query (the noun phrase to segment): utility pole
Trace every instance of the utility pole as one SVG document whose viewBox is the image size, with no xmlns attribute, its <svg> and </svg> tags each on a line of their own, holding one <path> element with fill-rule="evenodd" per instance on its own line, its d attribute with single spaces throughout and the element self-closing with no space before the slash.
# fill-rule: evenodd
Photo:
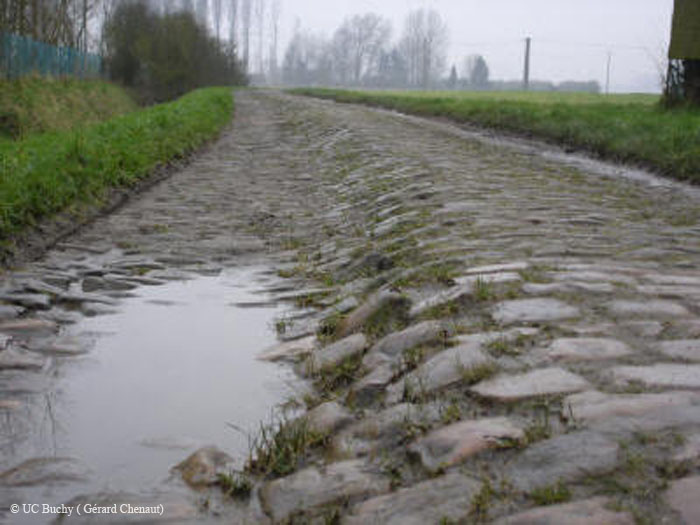
<svg viewBox="0 0 700 525">
<path fill-rule="evenodd" d="M 607 96 L 609 94 L 610 80 L 611 61 L 612 57 L 612 52 L 608 51 L 607 56 L 606 82 L 605 92 Z"/>
<path fill-rule="evenodd" d="M 531 37 L 526 37 L 525 42 L 525 52 L 524 67 L 523 84 L 523 88 L 525 91 L 529 90 L 530 65 L 531 38 Z"/>
</svg>

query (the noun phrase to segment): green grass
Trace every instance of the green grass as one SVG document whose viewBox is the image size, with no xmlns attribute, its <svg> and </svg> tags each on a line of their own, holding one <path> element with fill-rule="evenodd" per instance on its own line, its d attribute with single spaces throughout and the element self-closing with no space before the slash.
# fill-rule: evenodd
<svg viewBox="0 0 700 525">
<path fill-rule="evenodd" d="M 216 134 L 231 118 L 233 107 L 231 88 L 209 88 L 192 92 L 173 102 L 150 107 L 76 130 L 38 134 L 13 142 L 0 142 L 0 239 L 6 239 L 41 219 L 80 203 L 99 204 L 110 187 L 132 185 L 148 175 L 156 166 L 186 154 Z"/>
<path fill-rule="evenodd" d="M 328 439 L 327 435 L 311 428 L 306 418 L 301 418 L 290 420 L 284 418 L 280 421 L 274 421 L 269 424 L 261 424 L 259 433 L 252 441 L 250 454 L 246 466 L 246 472 L 271 477 L 278 477 L 287 475 L 295 471 L 300 463 L 311 449 L 324 445 Z"/>
<path fill-rule="evenodd" d="M 661 107 L 658 95 L 607 95 L 557 93 L 449 92 L 354 91 L 321 89 L 295 89 L 294 93 L 333 99 L 337 101 L 373 105 L 418 115 L 445 117 L 458 121 L 539 138 L 591 152 L 604 158 L 646 166 L 664 175 L 700 183 L 700 110 L 684 108 L 666 110 Z"/>
<path fill-rule="evenodd" d="M 0 79 L 0 137 L 4 140 L 25 137 L 31 134 L 75 129 L 85 125 L 104 121 L 110 118 L 136 110 L 136 104 L 123 89 L 113 84 L 97 80 L 57 79 L 33 76 L 10 81 Z"/>
</svg>

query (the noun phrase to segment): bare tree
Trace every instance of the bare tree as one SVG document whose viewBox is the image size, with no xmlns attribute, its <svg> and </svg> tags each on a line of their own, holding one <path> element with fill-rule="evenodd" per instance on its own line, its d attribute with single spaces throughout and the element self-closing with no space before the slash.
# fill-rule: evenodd
<svg viewBox="0 0 700 525">
<path fill-rule="evenodd" d="M 361 15 L 355 15 L 345 20 L 336 32 L 333 43 L 334 50 L 333 55 L 338 64 L 341 79 L 341 83 L 348 79 L 355 84 L 360 84 L 365 76 L 375 74 L 377 70 L 381 53 L 388 45 L 391 32 L 391 26 L 389 22 L 378 15 L 371 13 Z"/>
<path fill-rule="evenodd" d="M 252 0 L 241 0 L 241 21 L 242 41 L 243 51 L 242 58 L 245 70 L 249 72 L 250 64 L 250 40 L 251 34 Z"/>
<path fill-rule="evenodd" d="M 409 76 L 409 84 L 426 88 L 433 82 L 438 79 L 445 66 L 448 32 L 447 27 L 437 11 L 431 9 L 427 10 L 422 8 L 412 11 L 407 17 L 400 46 L 408 64 Z"/>
<path fill-rule="evenodd" d="M 329 45 L 326 40 L 301 29 L 299 21 L 297 21 L 294 33 L 285 52 L 282 68 L 283 79 L 286 84 L 295 85 L 325 85 L 331 82 L 332 66 L 332 60 L 329 50 Z"/>
<path fill-rule="evenodd" d="M 265 0 L 255 0 L 254 8 L 255 20 L 255 24 L 257 31 L 256 40 L 257 38 L 257 70 L 259 74 L 263 75 L 265 70 L 264 63 L 265 23 Z"/>
<path fill-rule="evenodd" d="M 98 5 L 101 0 L 0 0 L 0 30 L 15 33 L 54 45 L 70 46 L 85 50 L 90 47 L 89 30 L 90 25 L 95 16 L 99 14 Z"/>
<path fill-rule="evenodd" d="M 279 28 L 281 13 L 281 0 L 272 0 L 269 11 L 270 21 L 270 39 L 269 62 L 269 75 L 271 83 L 276 83 L 278 80 L 278 56 Z"/>
<path fill-rule="evenodd" d="M 202 26 L 208 27 L 208 0 L 196 0 L 196 12 L 195 12 L 197 20 Z"/>
<path fill-rule="evenodd" d="M 229 15 L 228 19 L 229 23 L 229 41 L 231 45 L 236 46 L 238 41 L 237 37 L 238 15 L 238 0 L 230 0 L 229 9 Z"/>
<path fill-rule="evenodd" d="M 216 38 L 218 43 L 222 42 L 221 41 L 220 35 L 222 23 L 223 9 L 223 5 L 222 0 L 212 0 L 212 11 Z"/>
</svg>

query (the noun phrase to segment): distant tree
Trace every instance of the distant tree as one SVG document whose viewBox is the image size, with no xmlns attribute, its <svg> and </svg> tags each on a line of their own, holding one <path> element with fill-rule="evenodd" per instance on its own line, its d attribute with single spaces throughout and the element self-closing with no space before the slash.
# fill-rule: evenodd
<svg viewBox="0 0 700 525">
<path fill-rule="evenodd" d="M 241 0 L 241 22 L 243 63 L 246 71 L 250 71 L 250 54 L 251 34 L 252 12 L 252 0 Z"/>
<path fill-rule="evenodd" d="M 239 3 L 238 0 L 229 0 L 229 41 L 231 45 L 238 46 L 238 35 L 237 31 L 238 25 L 238 7 Z"/>
<path fill-rule="evenodd" d="M 92 23 L 101 13 L 100 2 L 109 0 L 0 0 L 0 31 L 19 34 L 53 45 L 75 47 L 83 50 L 87 50 L 99 41 L 96 37 L 90 41 L 90 30 Z"/>
<path fill-rule="evenodd" d="M 408 69 L 405 58 L 399 49 L 395 47 L 389 51 L 382 53 L 378 70 L 378 76 L 375 83 L 381 87 L 391 87 L 400 88 L 408 86 Z"/>
<path fill-rule="evenodd" d="M 270 82 L 274 83 L 278 82 L 278 56 L 279 30 L 279 26 L 281 14 L 281 0 L 272 0 L 269 11 L 270 23 L 270 39 L 269 62 L 269 72 Z"/>
<path fill-rule="evenodd" d="M 477 55 L 474 61 L 472 69 L 471 68 L 469 79 L 471 86 L 477 89 L 487 89 L 489 82 L 489 69 L 485 60 L 482 55 Z"/>
<path fill-rule="evenodd" d="M 206 28 L 208 25 L 208 21 L 209 9 L 208 0 L 196 0 L 196 5 L 195 12 L 198 23 Z"/>
<path fill-rule="evenodd" d="M 282 75 L 284 83 L 290 85 L 329 85 L 332 81 L 333 61 L 328 42 L 324 39 L 302 30 L 298 22 L 285 52 L 282 67 Z"/>
<path fill-rule="evenodd" d="M 159 102 L 175 98 L 195 88 L 209 85 L 246 83 L 245 76 L 242 72 L 233 47 L 224 48 L 208 32 L 207 28 L 199 23 L 192 12 L 183 11 L 162 15 L 151 9 L 145 0 L 132 0 L 118 4 L 104 24 L 105 57 L 110 78 L 134 89 L 140 100 L 145 103 Z"/>
<path fill-rule="evenodd" d="M 335 33 L 333 40 L 333 51 L 334 63 L 340 83 L 350 82 L 356 85 L 360 84 L 365 76 L 371 76 L 376 74 L 378 63 L 381 53 L 387 46 L 391 32 L 390 22 L 373 13 L 369 13 L 362 15 L 355 15 L 345 20 Z"/>
<path fill-rule="evenodd" d="M 265 37 L 265 17 L 266 7 L 265 0 L 255 0 L 254 9 L 256 31 L 257 49 L 257 70 L 258 74 L 263 75 L 265 70 L 264 59 Z"/>
<path fill-rule="evenodd" d="M 447 84 L 448 89 L 452 89 L 452 90 L 456 89 L 458 85 L 459 79 L 457 72 L 457 68 L 454 64 L 451 68 L 450 75 L 448 79 Z"/>
<path fill-rule="evenodd" d="M 214 26 L 215 33 L 217 42 L 221 43 L 221 32 L 223 12 L 223 0 L 212 0 L 212 11 Z"/>
<path fill-rule="evenodd" d="M 447 26 L 443 21 L 438 12 L 434 10 L 421 8 L 413 11 L 409 14 L 406 20 L 400 46 L 408 64 L 409 80 L 410 85 L 426 88 L 437 80 L 441 75 L 445 65 L 448 36 Z"/>
<path fill-rule="evenodd" d="M 564 81 L 557 84 L 556 88 L 558 91 L 573 92 L 601 93 L 601 87 L 598 81 L 592 80 L 594 81 Z"/>
</svg>

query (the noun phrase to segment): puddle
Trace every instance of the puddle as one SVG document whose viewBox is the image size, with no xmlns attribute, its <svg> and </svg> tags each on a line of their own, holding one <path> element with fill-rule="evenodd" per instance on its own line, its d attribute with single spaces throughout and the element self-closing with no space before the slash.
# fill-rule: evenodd
<svg viewBox="0 0 700 525">
<path fill-rule="evenodd" d="M 12 489 L 12 497 L 27 501 L 62 503 L 77 495 L 105 491 L 146 492 L 162 488 L 171 468 L 198 447 L 214 444 L 236 458 L 245 459 L 249 445 L 247 437 L 233 427 L 255 433 L 261 420 L 268 420 L 275 406 L 289 398 L 298 382 L 289 367 L 257 361 L 254 356 L 275 342 L 274 319 L 286 311 L 282 306 L 260 302 L 260 288 L 269 285 L 260 269 L 228 271 L 216 277 L 204 277 L 136 290 L 138 296 L 122 301 L 116 314 L 87 318 L 64 330 L 65 335 L 86 338 L 93 344 L 88 355 L 55 360 L 47 373 L 20 387 L 11 398 L 24 402 L 23 409 L 8 411 L 1 423 L 5 430 L 2 434 L 3 469 L 32 457 L 71 457 L 84 462 L 91 472 L 87 482 Z M 8 377 L 0 386 L 18 384 Z"/>
</svg>

